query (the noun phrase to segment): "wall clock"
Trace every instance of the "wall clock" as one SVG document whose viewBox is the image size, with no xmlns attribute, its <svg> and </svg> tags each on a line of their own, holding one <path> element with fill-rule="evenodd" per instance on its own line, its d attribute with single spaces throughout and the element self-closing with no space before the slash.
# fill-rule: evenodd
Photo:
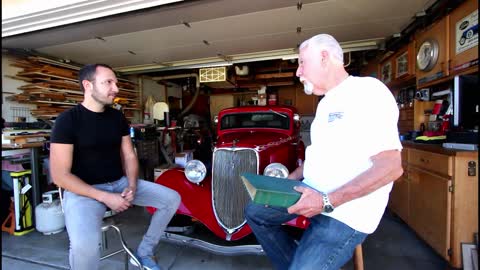
<svg viewBox="0 0 480 270">
<path fill-rule="evenodd" d="M 435 39 L 426 39 L 420 46 L 416 57 L 417 59 L 417 67 L 422 71 L 430 71 L 435 65 L 438 59 L 439 52 L 439 48 L 438 43 Z"/>
</svg>

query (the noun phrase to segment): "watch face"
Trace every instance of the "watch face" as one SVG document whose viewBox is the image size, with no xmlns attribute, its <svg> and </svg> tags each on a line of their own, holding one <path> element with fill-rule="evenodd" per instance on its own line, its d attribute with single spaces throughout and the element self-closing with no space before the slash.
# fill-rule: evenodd
<svg viewBox="0 0 480 270">
<path fill-rule="evenodd" d="M 435 40 L 431 39 L 424 41 L 419 48 L 417 55 L 417 65 L 420 70 L 424 71 L 428 71 L 432 69 L 435 65 L 437 61 L 439 51 L 438 44 Z"/>
<path fill-rule="evenodd" d="M 329 213 L 333 212 L 334 209 L 332 205 L 324 205 L 324 212 Z"/>
</svg>

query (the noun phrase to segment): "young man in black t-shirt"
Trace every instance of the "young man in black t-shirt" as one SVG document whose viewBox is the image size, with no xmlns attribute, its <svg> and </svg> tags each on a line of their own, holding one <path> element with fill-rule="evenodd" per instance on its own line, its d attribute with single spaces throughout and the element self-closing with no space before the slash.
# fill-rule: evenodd
<svg viewBox="0 0 480 270">
<path fill-rule="evenodd" d="M 70 269 L 86 269 L 91 270 L 99 268 L 101 229 L 102 219 L 107 207 L 118 212 L 128 209 L 131 205 L 150 206 L 158 208 L 152 217 L 150 225 L 137 250 L 137 255 L 146 269 L 160 269 L 153 256 L 155 247 L 169 222 L 175 213 L 180 203 L 180 197 L 177 192 L 161 185 L 138 179 L 138 162 L 129 133 L 128 123 L 121 112 L 110 107 L 119 90 L 117 86 L 117 79 L 111 67 L 103 64 L 92 64 L 82 68 L 79 73 L 80 88 L 84 91 L 84 99 L 82 103 L 63 113 L 56 119 L 51 138 L 50 155 L 51 174 L 55 184 L 65 189 L 64 200 L 65 221 L 70 240 Z"/>
</svg>

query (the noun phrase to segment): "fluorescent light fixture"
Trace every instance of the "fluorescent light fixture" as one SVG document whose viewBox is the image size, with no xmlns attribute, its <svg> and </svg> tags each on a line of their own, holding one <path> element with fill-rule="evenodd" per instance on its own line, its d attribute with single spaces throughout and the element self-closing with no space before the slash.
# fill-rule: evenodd
<svg viewBox="0 0 480 270">
<path fill-rule="evenodd" d="M 99 0 L 95 1 L 75 0 L 53 1 L 39 1 L 30 0 L 26 1 L 2 1 L 2 38 L 14 35 L 60 26 L 113 15 L 178 2 L 184 0 L 155 0 L 151 1 L 145 0 L 121 0 L 111 1 Z"/>
<path fill-rule="evenodd" d="M 297 54 L 294 54 L 290 55 L 286 55 L 282 57 L 282 60 L 285 60 L 298 59 L 299 55 Z"/>
<path fill-rule="evenodd" d="M 125 74 L 136 74 L 148 72 L 198 68 L 211 67 L 228 66 L 234 64 L 281 59 L 284 60 L 298 59 L 298 54 L 296 48 L 287 48 L 289 49 L 284 49 L 251 53 L 232 55 L 222 55 L 226 59 L 219 61 L 219 57 L 213 57 L 198 59 L 166 62 L 162 62 L 163 65 L 157 64 L 130 66 L 115 68 L 115 70 Z M 344 42 L 340 43 L 344 53 L 356 51 L 369 50 L 378 49 L 380 43 L 384 41 L 383 37 L 377 39 L 373 39 Z"/>
</svg>

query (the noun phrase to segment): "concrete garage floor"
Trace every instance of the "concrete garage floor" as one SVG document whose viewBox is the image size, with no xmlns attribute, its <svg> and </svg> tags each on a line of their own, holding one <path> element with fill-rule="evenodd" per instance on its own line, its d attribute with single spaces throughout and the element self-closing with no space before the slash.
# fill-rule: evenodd
<svg viewBox="0 0 480 270">
<path fill-rule="evenodd" d="M 363 245 L 364 261 L 366 270 L 402 270 L 411 269 L 426 270 L 449 269 L 448 264 L 420 239 L 416 235 L 411 229 L 387 210 L 378 229 L 366 239 Z M 47 270 L 60 269 L 68 269 L 68 237 L 66 231 L 53 235 L 46 236 L 35 231 L 23 236 L 12 236 L 2 231 L 2 269 L 12 270 L 21 269 Z M 156 255 L 159 262 L 165 269 L 178 270 L 184 269 L 188 270 L 203 269 L 213 270 L 236 269 L 260 270 L 272 269 L 271 265 L 265 256 L 253 255 L 229 256 L 218 255 L 198 249 L 162 241 L 158 247 Z M 143 208 L 135 207 L 114 217 L 120 225 L 124 237 L 131 248 L 137 246 L 147 226 L 150 216 Z M 123 269 L 124 258 L 123 253 L 103 260 L 100 268 L 106 270 Z M 112 231 L 109 231 L 109 250 L 119 249 L 120 245 Z M 350 261 L 343 269 L 353 269 L 353 265 Z M 138 269 L 130 264 L 128 269 Z"/>
</svg>

